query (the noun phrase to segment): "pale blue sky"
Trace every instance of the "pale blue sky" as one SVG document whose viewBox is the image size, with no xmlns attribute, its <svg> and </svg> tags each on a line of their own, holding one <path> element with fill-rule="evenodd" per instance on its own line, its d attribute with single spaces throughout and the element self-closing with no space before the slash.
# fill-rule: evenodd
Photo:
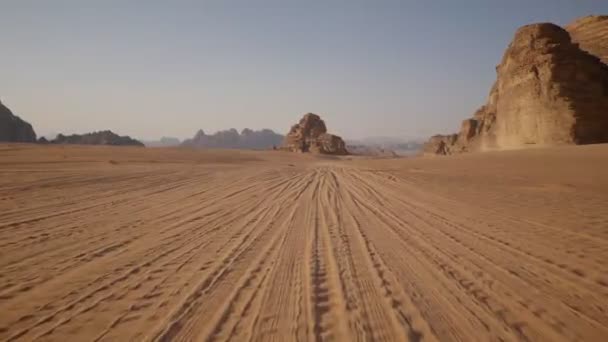
<svg viewBox="0 0 608 342">
<path fill-rule="evenodd" d="M 0 0 L 0 98 L 13 111 L 33 124 L 38 134 L 83 132 L 106 129 L 146 139 L 164 136 L 191 137 L 199 127 L 208 132 L 233 127 L 270 128 L 284 134 L 306 111 L 321 114 L 332 131 L 348 138 L 372 136 L 420 136 L 456 130 L 460 122 L 484 102 L 495 75 L 495 67 L 517 27 L 534 22 L 549 21 L 564 25 L 584 14 L 608 14 L 608 0 L 575 0 L 315 1 L 186 1 Z"/>
</svg>

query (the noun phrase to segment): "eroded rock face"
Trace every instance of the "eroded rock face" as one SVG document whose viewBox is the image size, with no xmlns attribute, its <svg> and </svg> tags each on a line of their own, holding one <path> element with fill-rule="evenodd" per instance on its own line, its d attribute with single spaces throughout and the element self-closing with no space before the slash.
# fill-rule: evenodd
<svg viewBox="0 0 608 342">
<path fill-rule="evenodd" d="M 31 125 L 12 113 L 10 109 L 0 102 L 0 141 L 7 142 L 17 142 L 32 143 L 36 142 L 36 135 Z"/>
<path fill-rule="evenodd" d="M 464 121 L 458 134 L 432 137 L 424 148 L 425 154 L 449 154 L 500 149 L 513 149 L 537 146 L 548 146 L 568 144 L 584 144 L 608 142 L 608 67 L 596 57 L 582 50 L 572 41 L 568 32 L 555 24 L 544 23 L 524 26 L 517 31 L 497 68 L 497 79 L 490 93 L 487 103 L 478 110 L 472 118 Z"/>
<path fill-rule="evenodd" d="M 303 116 L 299 123 L 291 127 L 290 131 L 285 137 L 282 149 L 294 152 L 309 152 L 325 154 L 342 155 L 349 154 L 341 137 L 327 133 L 327 130 L 324 122 L 317 114 L 309 113 Z"/>
</svg>

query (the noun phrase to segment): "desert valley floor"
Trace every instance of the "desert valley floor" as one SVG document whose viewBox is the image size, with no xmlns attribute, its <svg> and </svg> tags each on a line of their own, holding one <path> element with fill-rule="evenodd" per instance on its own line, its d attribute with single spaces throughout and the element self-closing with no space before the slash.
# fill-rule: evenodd
<svg viewBox="0 0 608 342">
<path fill-rule="evenodd" d="M 602 145 L 477 154 L 445 158 L 415 158 L 386 160 L 325 158 L 278 152 L 208 151 L 165 149 L 0 145 L 0 340 L 7 341 L 188 341 L 304 341 L 337 340 L 450 341 L 455 340 L 608 341 L 608 145 Z"/>
</svg>

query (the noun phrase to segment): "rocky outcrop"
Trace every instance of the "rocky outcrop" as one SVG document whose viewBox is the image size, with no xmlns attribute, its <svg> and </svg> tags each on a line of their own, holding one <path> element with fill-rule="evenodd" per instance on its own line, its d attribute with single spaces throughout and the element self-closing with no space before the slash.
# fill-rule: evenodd
<svg viewBox="0 0 608 342">
<path fill-rule="evenodd" d="M 565 27 L 565 28 L 570 34 L 573 41 L 578 44 L 581 49 L 601 59 L 604 64 L 608 64 L 608 16 L 603 15 L 601 16 L 588 16 L 580 18 Z"/>
<path fill-rule="evenodd" d="M 608 142 L 608 67 L 596 57 L 580 49 L 577 44 L 572 42 L 570 35 L 566 30 L 554 24 L 545 23 L 525 26 L 519 29 L 497 68 L 497 80 L 490 92 L 487 103 L 478 110 L 472 118 L 463 121 L 460 132 L 454 135 L 432 137 L 424 147 L 424 154 L 450 154 L 466 152 L 572 144 L 584 144 Z"/>
<path fill-rule="evenodd" d="M 288 134 L 286 135 L 281 149 L 293 152 L 308 152 L 324 154 L 341 155 L 349 154 L 341 137 L 327 133 L 327 130 L 324 122 L 317 114 L 309 113 L 303 116 L 299 123 L 292 126 Z"/>
<path fill-rule="evenodd" d="M 133 139 L 128 136 L 120 136 L 108 130 L 96 132 L 80 135 L 76 134 L 68 135 L 58 134 L 57 137 L 50 143 L 57 144 L 69 144 L 92 145 L 102 145 L 125 146 L 144 146 L 144 144 L 137 140 Z"/>
<path fill-rule="evenodd" d="M 458 138 L 458 134 L 452 134 L 450 135 L 436 135 L 431 137 L 427 143 L 425 143 L 422 150 L 424 154 L 439 155 L 448 155 L 452 154 L 457 153 L 459 148 L 456 144 Z"/>
<path fill-rule="evenodd" d="M 199 130 L 192 139 L 188 139 L 183 142 L 181 146 L 200 148 L 215 148 L 238 149 L 270 149 L 280 145 L 284 137 L 268 129 L 264 129 L 256 131 L 246 128 L 239 133 L 235 128 L 231 129 L 217 132 L 211 135 L 207 135 L 203 130 Z"/>
<path fill-rule="evenodd" d="M 33 129 L 32 125 L 13 114 L 10 109 L 0 102 L 0 141 L 5 142 L 15 142 L 32 143 L 36 142 L 36 134 Z"/>
</svg>

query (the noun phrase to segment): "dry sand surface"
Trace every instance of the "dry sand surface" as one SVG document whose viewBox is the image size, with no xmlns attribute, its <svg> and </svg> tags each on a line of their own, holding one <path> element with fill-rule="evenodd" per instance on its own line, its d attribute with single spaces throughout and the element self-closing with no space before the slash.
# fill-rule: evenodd
<svg viewBox="0 0 608 342">
<path fill-rule="evenodd" d="M 608 145 L 466 155 L 447 158 L 380 160 L 318 158 L 279 152 L 197 151 L 166 149 L 0 145 L 0 340 L 107 341 L 203 341 L 226 340 L 291 341 L 336 340 L 451 341 L 455 340 L 608 341 Z"/>
</svg>

